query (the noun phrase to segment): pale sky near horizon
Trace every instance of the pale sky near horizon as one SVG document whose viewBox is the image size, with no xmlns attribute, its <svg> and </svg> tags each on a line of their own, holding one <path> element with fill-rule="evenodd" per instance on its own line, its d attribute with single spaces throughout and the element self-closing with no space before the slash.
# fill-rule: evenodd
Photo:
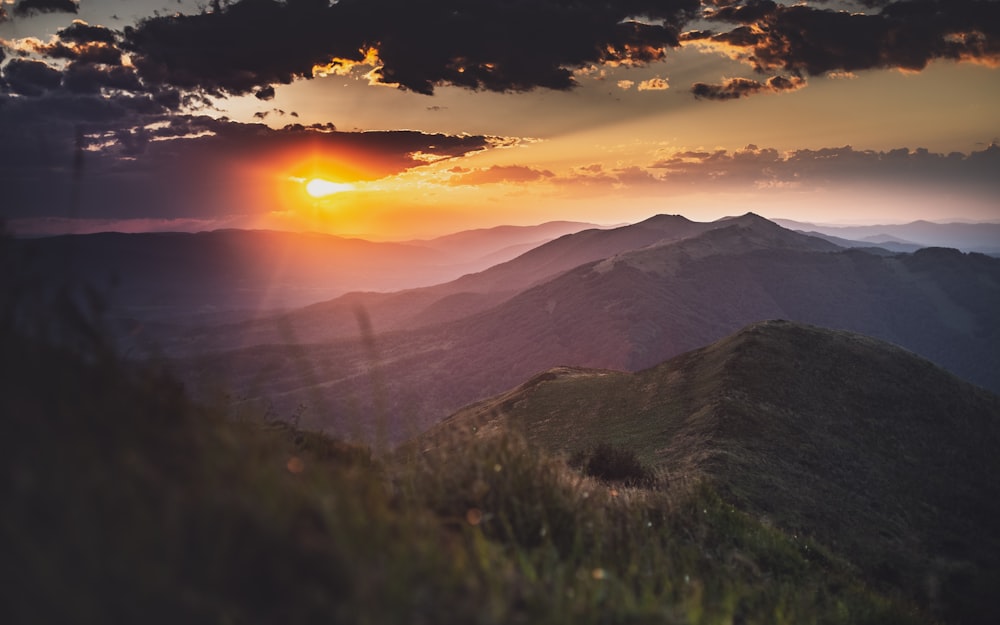
<svg viewBox="0 0 1000 625">
<path fill-rule="evenodd" d="M 916 219 L 1000 221 L 1000 4 L 994 0 L 860 0 L 784 3 L 767 0 L 545 0 L 518 2 L 495 0 L 242 0 L 231 2 L 88 0 L 0 0 L 0 184 L 4 190 L 0 215 L 16 233 L 117 230 L 196 230 L 232 227 L 302 229 L 389 239 L 426 237 L 463 229 L 564 219 L 602 223 L 635 222 L 656 213 L 678 213 L 702 221 L 752 210 L 768 217 L 827 223 L 898 223 Z"/>
</svg>

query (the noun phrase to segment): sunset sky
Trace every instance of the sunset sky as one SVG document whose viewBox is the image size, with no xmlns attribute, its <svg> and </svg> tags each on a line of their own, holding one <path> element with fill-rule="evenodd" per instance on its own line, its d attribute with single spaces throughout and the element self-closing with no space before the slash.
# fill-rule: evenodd
<svg viewBox="0 0 1000 625">
<path fill-rule="evenodd" d="M 837 0 L 794 2 L 759 0 L 246 0 L 219 2 L 178 0 L 0 0 L 0 216 L 18 233 L 264 228 L 319 231 L 381 239 L 408 239 L 501 224 L 532 224 L 561 219 L 612 224 L 637 221 L 660 212 L 707 220 L 752 210 L 768 217 L 827 223 L 897 223 L 919 219 L 1000 221 L 1000 0 Z"/>
</svg>

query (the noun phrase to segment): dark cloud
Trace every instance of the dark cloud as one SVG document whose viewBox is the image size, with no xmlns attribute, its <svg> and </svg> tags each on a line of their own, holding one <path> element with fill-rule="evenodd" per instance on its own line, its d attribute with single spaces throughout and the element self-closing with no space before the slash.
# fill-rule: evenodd
<svg viewBox="0 0 1000 625">
<path fill-rule="evenodd" d="M 85 62 L 75 62 L 69 64 L 63 74 L 63 84 L 69 91 L 77 93 L 99 93 L 105 90 L 118 90 L 136 92 L 141 92 L 143 88 L 136 74 L 132 69 L 121 66 L 97 65 Z"/>
<path fill-rule="evenodd" d="M 254 96 L 259 99 L 265 101 L 273 99 L 275 96 L 275 90 L 273 86 L 269 85 L 259 89 L 254 92 Z"/>
<path fill-rule="evenodd" d="M 290 115 L 293 117 L 298 117 L 298 114 L 295 112 L 286 112 L 285 110 L 278 108 L 274 108 L 268 111 L 259 111 L 253 114 L 253 119 L 264 120 L 269 116 L 273 114 L 278 116 L 282 116 Z M 335 130 L 335 128 L 331 128 L 331 130 Z"/>
<path fill-rule="evenodd" d="M 65 42 L 70 42 L 82 44 L 87 43 L 97 43 L 114 44 L 118 42 L 120 33 L 106 27 L 97 25 L 91 25 L 81 20 L 74 20 L 71 25 L 57 31 L 57 37 Z"/>
<path fill-rule="evenodd" d="M 610 63 L 640 64 L 663 58 L 665 48 L 679 46 L 679 30 L 700 8 L 699 0 L 628 0 L 620 2 L 567 2 L 559 0 L 496 0 L 473 2 L 458 0 L 345 0 L 332 4 L 325 0 L 244 0 L 214 7 L 201 14 L 151 18 L 125 30 L 126 42 L 145 80 L 209 92 L 243 94 L 265 85 L 284 84 L 298 77 L 312 77 L 313 68 L 341 58 L 346 63 L 364 61 L 367 49 L 375 50 L 382 65 L 376 79 L 427 95 L 442 84 L 495 91 L 522 91 L 537 88 L 567 89 L 574 86 L 573 70 L 593 64 Z"/>
<path fill-rule="evenodd" d="M 146 109 L 156 113 L 159 106 L 177 110 L 184 99 L 191 104 L 199 101 L 197 94 L 184 96 L 169 86 L 142 83 L 134 66 L 123 64 L 123 54 L 119 44 L 121 33 L 102 26 L 93 26 L 81 20 L 74 20 L 72 24 L 57 31 L 56 35 L 46 42 L 31 37 L 2 43 L 20 57 L 9 62 L 3 71 L 10 91 L 25 96 L 40 96 L 59 89 L 76 94 L 83 93 L 121 96 L 125 91 L 133 104 L 149 105 L 152 101 L 159 105 Z"/>
<path fill-rule="evenodd" d="M 994 0 L 900 0 L 893 2 L 868 1 L 858 3 L 878 11 L 871 13 L 840 11 L 816 8 L 805 5 L 784 5 L 764 0 L 727 5 L 706 12 L 710 21 L 742 24 L 731 30 L 720 33 L 700 31 L 684 34 L 684 40 L 713 41 L 736 58 L 750 64 L 760 73 L 781 70 L 798 75 L 819 75 L 827 72 L 890 68 L 921 70 L 932 60 L 941 59 L 975 61 L 993 64 L 1000 63 L 1000 4 Z"/>
<path fill-rule="evenodd" d="M 145 80 L 156 83 L 165 83 L 188 89 L 202 89 L 209 92 L 250 93 L 254 88 L 275 84 L 286 84 L 298 77 L 310 77 L 314 66 L 327 63 L 333 57 L 362 59 L 359 50 L 366 42 L 350 25 L 335 17 L 336 5 L 310 0 L 290 0 L 285 3 L 269 0 L 245 0 L 224 6 L 217 6 L 200 14 L 150 18 L 125 29 L 126 44 Z"/>
<path fill-rule="evenodd" d="M 35 53 L 44 57 L 97 64 L 117 64 L 127 51 L 147 92 L 166 86 L 211 96 L 248 93 L 269 101 L 278 85 L 313 76 L 316 70 L 348 72 L 354 66 L 375 67 L 370 79 L 428 95 L 441 85 L 493 91 L 525 91 L 537 88 L 569 89 L 576 85 L 574 71 L 596 65 L 640 65 L 664 59 L 667 50 L 684 42 L 700 41 L 752 66 L 759 73 L 787 77 L 695 85 L 692 91 L 701 98 L 732 99 L 752 93 L 786 91 L 803 85 L 796 78 L 830 72 L 885 68 L 922 69 L 935 58 L 1000 64 L 1000 3 L 993 0 L 842 0 L 822 6 L 782 4 L 769 0 L 627 0 L 622 2 L 545 0 L 339 0 L 240 0 L 212 3 L 200 13 L 150 17 L 120 31 L 75 21 L 48 43 L 34 42 Z M 680 31 L 699 17 L 699 24 L 734 25 L 727 30 Z M 16 8 L 67 7 L 75 3 L 22 1 Z M 834 10 L 851 5 L 861 10 Z"/>
<path fill-rule="evenodd" d="M 940 154 L 921 148 L 911 150 L 904 148 L 886 151 L 859 150 L 849 146 L 811 150 L 805 149 L 784 153 L 751 145 L 741 151 L 681 152 L 668 155 L 651 167 L 658 172 L 658 179 L 673 186 L 681 185 L 699 189 L 708 183 L 722 187 L 735 185 L 746 189 L 763 188 L 797 188 L 836 187 L 869 183 L 914 187 L 929 186 L 960 189 L 982 193 L 1000 193 L 1000 181 L 993 172 L 1000 170 L 1000 146 L 994 144 L 983 150 L 966 155 L 961 153 Z"/>
<path fill-rule="evenodd" d="M 706 11 L 706 19 L 736 23 L 751 24 L 771 15 L 777 10 L 777 4 L 771 0 L 750 0 L 743 4 L 731 3 Z"/>
<path fill-rule="evenodd" d="M 386 2 L 398 17 L 384 23 L 387 30 L 377 46 L 380 58 L 385 64 L 382 71 L 383 80 L 422 93 L 431 93 L 436 85 L 448 84 L 475 89 L 498 91 L 521 91 L 536 88 L 567 89 L 574 86 L 573 70 L 587 65 L 611 63 L 640 64 L 662 59 L 666 48 L 678 46 L 678 30 L 698 6 L 698 2 L 606 2 L 570 3 L 545 0 L 541 1 L 463 3 L 451 1 L 425 2 Z M 636 14 L 658 19 L 654 24 L 627 20 Z"/>
<path fill-rule="evenodd" d="M 1000 170 L 1000 146 L 995 143 L 982 150 L 969 153 L 935 153 L 923 148 L 912 150 L 901 148 L 887 151 L 859 150 L 850 146 L 786 152 L 750 145 L 741 150 L 683 151 L 669 153 L 649 166 L 609 169 L 597 165 L 576 169 L 572 174 L 555 176 L 551 181 L 583 196 L 621 193 L 625 189 L 658 197 L 703 193 L 707 187 L 718 193 L 796 192 L 813 193 L 823 190 L 835 193 L 859 189 L 884 189 L 894 193 L 938 195 L 944 190 L 950 197 L 981 201 L 985 198 L 995 198 L 1000 191 L 1000 179 L 994 173 Z"/>
<path fill-rule="evenodd" d="M 770 92 L 774 93 L 799 89 L 806 85 L 804 79 L 796 76 L 789 77 L 779 76 L 773 76 L 763 82 L 745 78 L 730 78 L 719 84 L 696 83 L 691 87 L 691 91 L 698 99 L 727 100 L 736 99 L 762 92 Z"/>
<path fill-rule="evenodd" d="M 121 51 L 115 46 L 100 42 L 92 43 L 66 43 L 60 40 L 45 43 L 32 39 L 28 39 L 21 43 L 22 49 L 51 59 L 74 60 L 89 63 L 112 64 L 121 64 Z"/>
<path fill-rule="evenodd" d="M 16 94 L 28 96 L 39 96 L 50 90 L 58 89 L 61 85 L 62 73 L 44 62 L 35 60 L 15 58 L 9 61 L 4 68 L 3 75 L 9 89 Z"/>
<path fill-rule="evenodd" d="M 28 16 L 40 13 L 77 13 L 79 8 L 79 3 L 75 0 L 21 0 L 14 6 L 13 13 L 17 16 Z"/>
</svg>

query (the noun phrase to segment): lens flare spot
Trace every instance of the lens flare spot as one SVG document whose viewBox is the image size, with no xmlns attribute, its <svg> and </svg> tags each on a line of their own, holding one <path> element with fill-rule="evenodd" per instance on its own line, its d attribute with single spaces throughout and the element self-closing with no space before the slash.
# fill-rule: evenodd
<svg viewBox="0 0 1000 625">
<path fill-rule="evenodd" d="M 287 463 L 287 469 L 290 473 L 297 474 L 304 472 L 305 466 L 303 460 L 296 456 L 292 456 Z"/>
</svg>

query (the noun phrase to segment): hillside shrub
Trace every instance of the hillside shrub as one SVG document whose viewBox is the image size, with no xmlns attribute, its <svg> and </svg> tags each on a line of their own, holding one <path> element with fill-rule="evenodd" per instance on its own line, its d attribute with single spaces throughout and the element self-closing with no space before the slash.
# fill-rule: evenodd
<svg viewBox="0 0 1000 625">
<path fill-rule="evenodd" d="M 638 487 L 651 487 L 655 482 L 655 476 L 652 470 L 643 463 L 632 450 L 601 442 L 588 452 L 578 451 L 570 458 L 570 464 L 582 470 L 585 474 L 606 482 L 618 482 L 627 486 Z"/>
</svg>

